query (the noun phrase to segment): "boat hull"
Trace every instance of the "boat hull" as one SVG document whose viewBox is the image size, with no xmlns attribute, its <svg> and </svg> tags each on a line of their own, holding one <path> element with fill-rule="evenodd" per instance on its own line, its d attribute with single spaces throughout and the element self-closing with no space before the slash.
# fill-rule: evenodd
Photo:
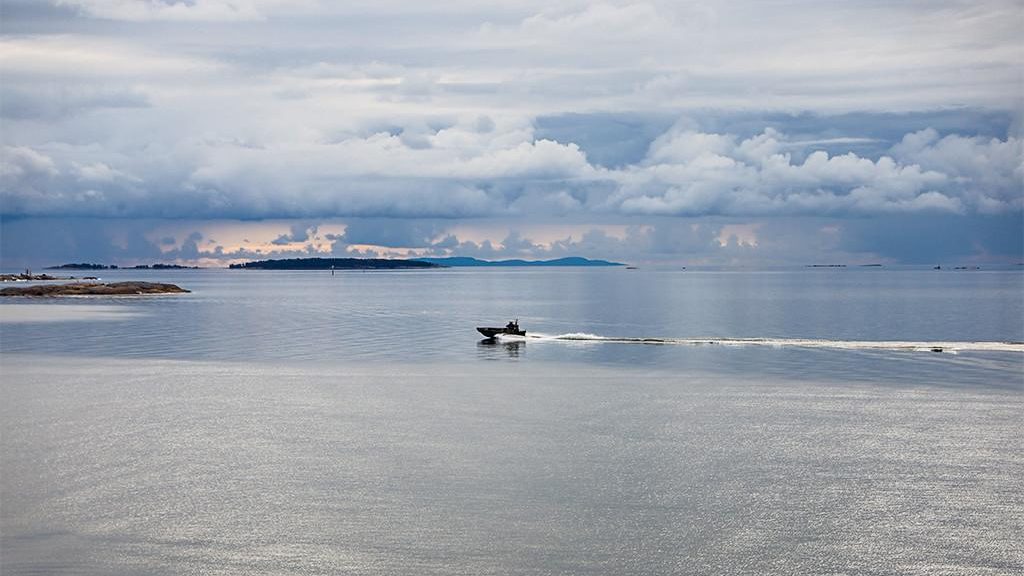
<svg viewBox="0 0 1024 576">
<path fill-rule="evenodd" d="M 479 332 L 487 338 L 494 338 L 499 335 L 505 335 L 526 336 L 526 331 L 517 331 L 509 330 L 504 327 L 477 327 L 478 332 Z"/>
</svg>

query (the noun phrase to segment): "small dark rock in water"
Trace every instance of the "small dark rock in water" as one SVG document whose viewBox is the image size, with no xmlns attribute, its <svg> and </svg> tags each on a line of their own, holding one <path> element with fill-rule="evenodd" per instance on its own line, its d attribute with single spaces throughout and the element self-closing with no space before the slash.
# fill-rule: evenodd
<svg viewBox="0 0 1024 576">
<path fill-rule="evenodd" d="M 940 353 L 944 351 L 942 347 L 932 347 L 930 351 Z"/>
<path fill-rule="evenodd" d="M 173 284 L 142 282 L 117 282 L 108 284 L 98 283 L 81 283 L 16 287 L 11 287 L 0 289 L 0 296 L 40 296 L 44 297 L 55 296 L 104 295 L 131 295 L 152 294 L 185 293 L 190 291 Z"/>
</svg>

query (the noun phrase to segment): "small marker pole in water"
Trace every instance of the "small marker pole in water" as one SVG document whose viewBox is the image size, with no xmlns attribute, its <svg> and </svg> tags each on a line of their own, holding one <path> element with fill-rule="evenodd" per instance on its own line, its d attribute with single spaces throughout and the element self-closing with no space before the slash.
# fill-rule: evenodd
<svg viewBox="0 0 1024 576">
<path fill-rule="evenodd" d="M 335 268 L 333 264 L 331 267 L 331 275 L 334 276 L 335 272 L 334 273 Z"/>
</svg>

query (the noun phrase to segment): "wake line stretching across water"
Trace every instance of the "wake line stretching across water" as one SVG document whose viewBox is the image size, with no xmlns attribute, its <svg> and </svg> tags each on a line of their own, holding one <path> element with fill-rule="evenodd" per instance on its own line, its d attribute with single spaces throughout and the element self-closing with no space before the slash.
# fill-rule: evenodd
<svg viewBox="0 0 1024 576">
<path fill-rule="evenodd" d="M 637 344 L 695 346 L 700 345 L 761 346 L 871 350 L 931 351 L 936 352 L 978 351 L 1024 352 L 1024 342 L 1001 342 L 937 341 L 933 342 L 913 341 L 861 341 L 789 338 L 669 338 L 613 337 L 582 333 L 570 333 L 558 335 L 549 335 L 537 333 L 530 333 L 524 338 L 520 337 L 499 335 L 503 339 L 522 339 L 529 340 Z"/>
</svg>

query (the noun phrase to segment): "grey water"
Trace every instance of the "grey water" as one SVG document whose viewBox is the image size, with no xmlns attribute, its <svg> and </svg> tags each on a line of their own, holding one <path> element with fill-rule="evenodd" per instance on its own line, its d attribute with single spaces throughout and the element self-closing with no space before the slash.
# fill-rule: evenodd
<svg viewBox="0 0 1024 576">
<path fill-rule="evenodd" d="M 858 348 L 846 344 L 869 342 L 1024 343 L 1024 272 L 808 268 L 782 271 L 662 271 L 613 268 L 363 272 L 179 271 L 101 271 L 104 280 L 132 279 L 175 282 L 193 292 L 171 296 L 41 300 L 8 299 L 0 304 L 0 574 L 77 573 L 130 574 L 1009 574 L 1023 571 L 1024 351 Z M 528 332 L 526 340 L 482 341 L 474 326 L 502 324 L 515 317 Z M 719 344 L 639 345 L 628 339 L 695 339 Z M 722 345 L 734 338 L 767 340 L 769 345 Z M 794 346 L 792 340 L 825 341 L 825 347 Z"/>
</svg>

